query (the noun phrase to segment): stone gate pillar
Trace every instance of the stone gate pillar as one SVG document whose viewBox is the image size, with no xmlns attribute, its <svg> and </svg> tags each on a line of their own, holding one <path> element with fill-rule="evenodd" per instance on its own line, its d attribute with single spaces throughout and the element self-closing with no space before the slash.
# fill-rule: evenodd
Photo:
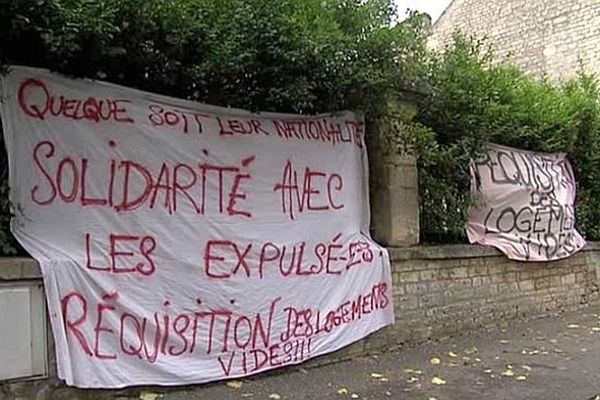
<svg viewBox="0 0 600 400">
<path fill-rule="evenodd" d="M 419 196 L 416 158 L 411 149 L 399 148 L 398 139 L 403 133 L 404 125 L 399 117 L 389 116 L 380 119 L 369 124 L 368 129 L 370 129 L 368 142 L 370 174 L 371 234 L 378 243 L 393 247 L 404 247 L 419 244 Z"/>
</svg>

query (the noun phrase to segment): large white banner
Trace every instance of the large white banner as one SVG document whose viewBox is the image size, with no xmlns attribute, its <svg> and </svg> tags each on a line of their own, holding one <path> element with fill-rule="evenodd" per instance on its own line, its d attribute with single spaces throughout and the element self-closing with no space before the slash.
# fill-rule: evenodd
<svg viewBox="0 0 600 400">
<path fill-rule="evenodd" d="M 18 240 L 41 265 L 55 341 L 59 376 L 72 386 L 101 388 L 148 384 L 175 385 L 237 377 L 300 362 L 345 346 L 394 321 L 388 253 L 370 239 L 367 166 L 363 120 L 351 112 L 314 116 L 260 114 L 209 106 L 95 81 L 73 80 L 42 70 L 15 66 L 2 80 L 1 114 L 10 168 L 10 198 L 17 212 L 11 227 Z"/>
<path fill-rule="evenodd" d="M 571 166 L 565 154 L 549 154 L 537 153 L 496 145 L 490 145 L 482 157 L 472 162 L 471 169 L 472 193 L 475 204 L 471 207 L 467 231 L 470 242 L 493 246 L 499 249 L 511 259 L 526 261 L 547 261 L 565 258 L 575 253 L 585 245 L 585 241 L 575 228 L 575 207 L 576 184 Z"/>
</svg>

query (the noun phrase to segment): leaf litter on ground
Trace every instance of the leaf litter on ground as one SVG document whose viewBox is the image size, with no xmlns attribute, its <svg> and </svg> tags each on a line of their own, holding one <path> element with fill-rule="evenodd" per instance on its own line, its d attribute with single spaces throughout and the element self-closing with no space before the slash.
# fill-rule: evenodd
<svg viewBox="0 0 600 400">
<path fill-rule="evenodd" d="M 242 387 L 243 386 L 243 382 L 241 381 L 237 381 L 233 380 L 235 381 L 230 381 L 226 382 L 226 386 L 227 386 L 232 389 L 238 389 Z"/>
<path fill-rule="evenodd" d="M 446 381 L 442 378 L 438 376 L 434 376 L 431 381 L 432 384 L 437 385 L 445 385 L 446 383 Z"/>
<path fill-rule="evenodd" d="M 161 394 L 154 392 L 146 391 L 142 391 L 140 394 L 139 398 L 142 400 L 155 400 L 162 397 L 162 394 Z"/>
</svg>

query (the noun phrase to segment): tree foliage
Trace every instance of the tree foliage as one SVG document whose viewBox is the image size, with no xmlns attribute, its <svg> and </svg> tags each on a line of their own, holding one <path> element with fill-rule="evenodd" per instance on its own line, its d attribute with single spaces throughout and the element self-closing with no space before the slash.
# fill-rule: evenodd
<svg viewBox="0 0 600 400">
<path fill-rule="evenodd" d="M 558 84 L 547 79 L 535 80 L 513 67 L 494 63 L 492 51 L 481 42 L 457 36 L 453 44 L 440 53 L 425 50 L 429 19 L 414 12 L 404 23 L 395 24 L 393 0 L 0 0 L 0 65 L 18 64 L 42 67 L 71 75 L 100 79 L 132 87 L 216 105 L 264 111 L 312 113 L 351 109 L 364 112 L 369 120 L 384 115 L 407 88 L 418 88 L 426 94 L 417 98 L 419 111 L 400 141 L 418 150 L 422 231 L 425 241 L 464 242 L 466 213 L 469 203 L 469 161 L 489 141 L 530 150 L 567 153 L 574 167 L 578 183 L 577 224 L 589 239 L 600 239 L 600 209 L 594 205 L 600 200 L 600 93 L 595 79 L 582 74 L 576 79 Z M 7 228 L 9 212 L 6 179 L 6 154 L 0 156 L 0 254 L 8 254 L 16 248 Z"/>
<path fill-rule="evenodd" d="M 420 54 L 425 18 L 415 15 L 405 23 L 393 25 L 394 9 L 392 0 L 251 0 L 0 0 L 0 26 L 7 27 L 0 38 L 0 59 L 5 62 L 40 66 L 79 76 L 98 78 L 142 89 L 218 105 L 257 110 L 307 113 L 351 108 L 374 112 L 407 80 L 406 72 L 409 61 Z"/>
<path fill-rule="evenodd" d="M 425 54 L 424 38 L 428 20 L 424 15 L 414 14 L 405 22 L 395 25 L 393 0 L 0 0 L 0 65 L 16 64 L 41 67 L 71 75 L 100 79 L 140 89 L 212 104 L 264 111 L 312 113 L 349 109 L 365 112 L 368 118 L 376 117 L 412 78 L 417 59 Z M 6 253 L 8 233 L 7 224 L 8 206 L 3 179 L 0 209 L 0 253 Z M 0 164 L 6 168 L 4 155 Z"/>
<path fill-rule="evenodd" d="M 576 209 L 578 226 L 589 239 L 600 240 L 600 212 L 596 206 L 600 199 L 600 94 L 596 80 L 582 73 L 570 81 L 554 82 L 547 78 L 536 80 L 514 67 L 493 62 L 493 52 L 482 42 L 458 35 L 452 45 L 439 54 L 431 53 L 423 78 L 429 88 L 428 95 L 422 99 L 416 121 L 434 132 L 433 139 L 423 144 L 420 149 L 420 176 L 423 239 L 431 241 L 465 241 L 466 214 L 469 204 L 469 160 L 479 152 L 486 143 L 493 142 L 523 149 L 545 152 L 566 152 L 573 166 L 578 186 Z"/>
</svg>

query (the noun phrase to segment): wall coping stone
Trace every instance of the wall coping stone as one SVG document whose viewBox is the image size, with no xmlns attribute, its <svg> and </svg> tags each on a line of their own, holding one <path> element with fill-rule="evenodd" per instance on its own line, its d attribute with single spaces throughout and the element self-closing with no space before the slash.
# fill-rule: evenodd
<svg viewBox="0 0 600 400">
<path fill-rule="evenodd" d="M 500 251 L 490 246 L 475 245 L 467 244 L 454 244 L 450 245 L 424 245 L 400 248 L 396 247 L 389 247 L 390 261 L 431 260 L 458 259 L 501 257 L 504 256 Z M 42 275 L 37 263 L 34 259 L 26 257 L 0 257 L 0 282 L 7 281 L 34 279 L 41 279 Z M 600 242 L 588 242 L 582 251 L 584 252 L 595 251 L 600 251 Z"/>
<path fill-rule="evenodd" d="M 42 275 L 39 267 L 37 263 L 34 259 L 26 257 L 0 257 L 0 282 L 7 281 L 41 279 Z"/>
<path fill-rule="evenodd" d="M 392 247 L 388 249 L 391 261 L 428 260 L 459 259 L 497 257 L 503 257 L 503 254 L 496 248 L 489 246 L 466 244 L 452 244 L 450 245 L 422 245 L 410 247 L 398 248 Z M 600 242 L 588 242 L 581 251 L 585 252 L 590 251 L 600 251 Z"/>
</svg>

